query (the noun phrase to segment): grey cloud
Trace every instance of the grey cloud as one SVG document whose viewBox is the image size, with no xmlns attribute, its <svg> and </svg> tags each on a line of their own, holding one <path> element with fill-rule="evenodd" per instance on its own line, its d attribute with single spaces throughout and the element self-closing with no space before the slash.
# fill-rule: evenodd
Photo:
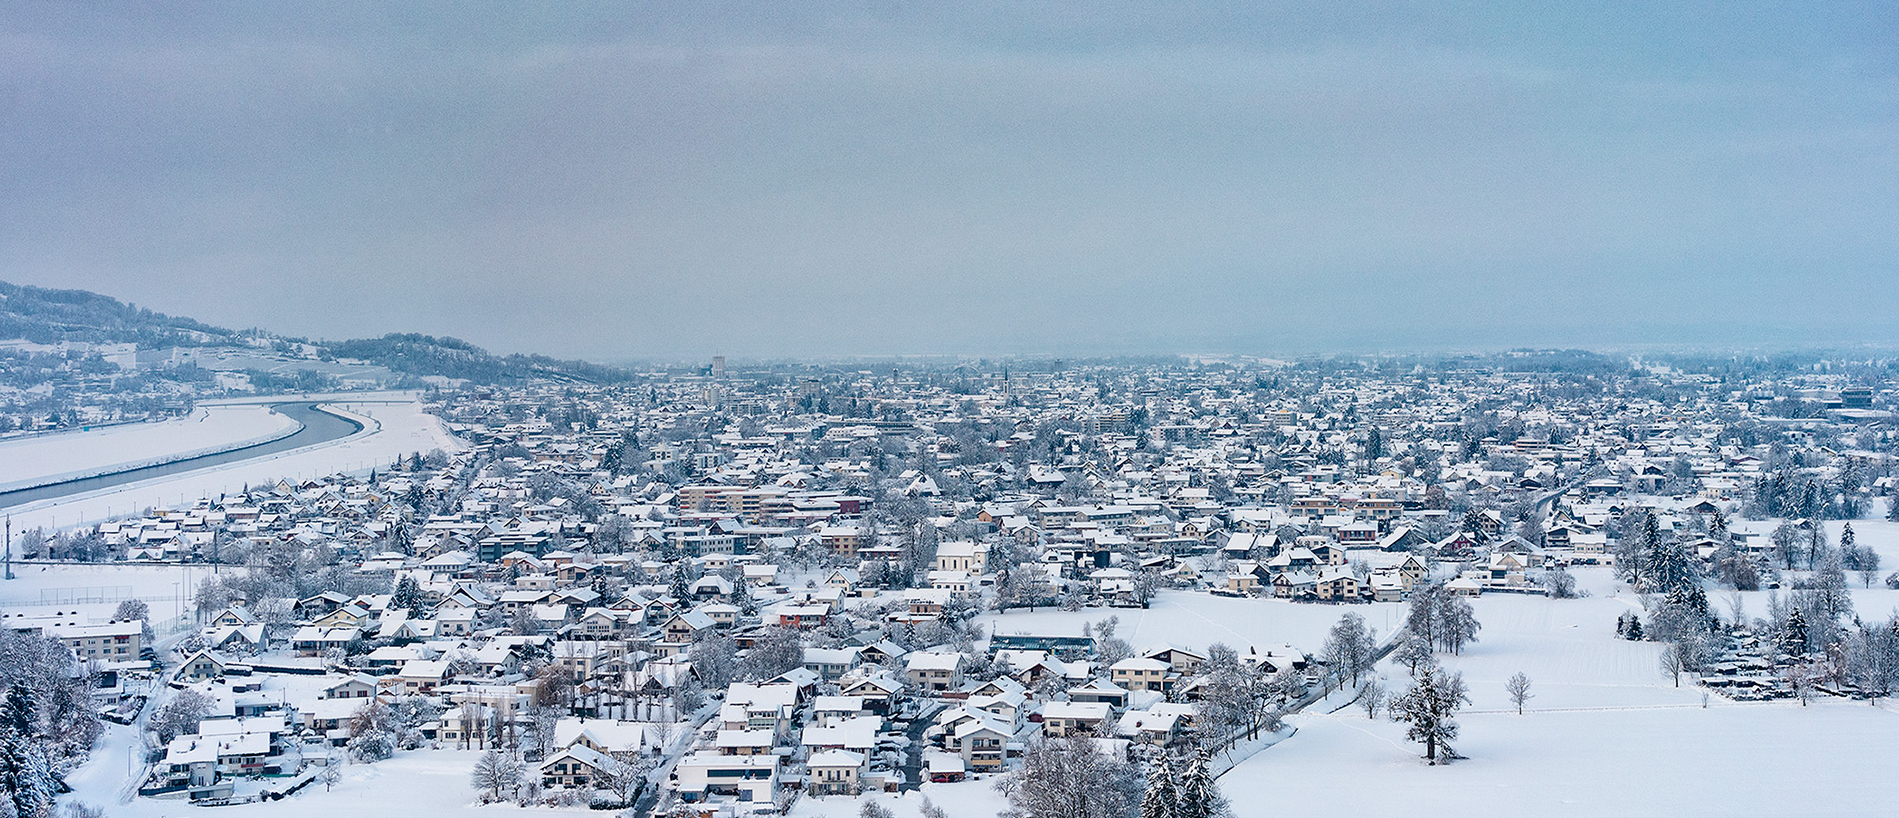
<svg viewBox="0 0 1899 818">
<path fill-rule="evenodd" d="M 469 6 L 109 7 L 105 12 L 54 4 L 0 10 L 0 139 L 13 148 L 0 162 L 0 278 L 94 289 L 214 322 L 333 337 L 413 330 L 457 335 L 496 348 L 604 358 L 711 354 L 1235 350 L 1471 344 L 1892 340 L 1896 148 L 1892 28 L 1856 6 L 1803 15 L 1703 16 L 1631 5 L 1607 14 L 1503 5 L 1445 10 L 1392 5 L 1385 14 L 1230 6 L 947 6 L 873 14 L 850 6 L 612 5 L 469 11 Z"/>
</svg>

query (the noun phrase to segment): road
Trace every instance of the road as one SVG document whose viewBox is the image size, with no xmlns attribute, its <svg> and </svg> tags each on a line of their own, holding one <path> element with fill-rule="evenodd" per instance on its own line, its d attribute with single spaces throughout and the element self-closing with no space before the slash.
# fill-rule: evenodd
<svg viewBox="0 0 1899 818">
<path fill-rule="evenodd" d="M 917 717 L 911 721 L 910 727 L 903 732 L 910 742 L 903 765 L 899 769 L 904 775 L 904 779 L 899 785 L 899 792 L 917 789 L 923 781 L 923 771 L 922 756 L 925 748 L 924 733 L 933 722 L 932 717 L 941 707 L 921 706 Z"/>
<path fill-rule="evenodd" d="M 640 818 L 649 818 L 666 790 L 672 769 L 687 750 L 694 746 L 707 721 L 720 711 L 720 699 L 715 698 L 695 713 L 688 726 L 673 736 L 671 746 L 662 750 L 661 763 L 646 775 L 646 783 L 631 809 L 626 814 Z"/>
</svg>

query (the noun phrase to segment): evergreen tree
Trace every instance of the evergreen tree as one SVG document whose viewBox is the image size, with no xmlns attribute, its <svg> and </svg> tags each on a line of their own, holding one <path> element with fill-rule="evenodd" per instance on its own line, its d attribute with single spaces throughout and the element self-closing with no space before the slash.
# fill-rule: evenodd
<svg viewBox="0 0 1899 818">
<path fill-rule="evenodd" d="M 682 603 L 690 599 L 691 592 L 683 565 L 675 565 L 671 582 L 668 591 L 671 596 Z"/>
<path fill-rule="evenodd" d="M 1141 818 L 1175 818 L 1177 796 L 1175 788 L 1175 773 L 1169 756 L 1163 752 L 1159 756 L 1154 768 L 1149 771 L 1147 786 L 1144 791 L 1141 806 Z"/>
<path fill-rule="evenodd" d="M 1808 630 L 1805 616 L 1797 606 L 1792 611 L 1788 617 L 1781 641 L 1781 648 L 1785 654 L 1796 657 L 1804 655 L 1808 649 Z"/>
<path fill-rule="evenodd" d="M 0 729 L 14 735 L 29 739 L 37 733 L 37 706 L 31 691 L 25 684 L 16 683 L 9 687 L 3 704 L 0 704 Z"/>
<path fill-rule="evenodd" d="M 758 610 L 756 602 L 749 589 L 749 583 L 742 575 L 734 581 L 733 603 L 741 616 L 749 617 L 757 614 Z"/>
<path fill-rule="evenodd" d="M 0 731 L 0 799 L 0 809 L 9 810 L 9 816 L 34 817 L 51 815 L 56 787 L 51 769 L 44 754 L 44 748 L 32 738 L 8 731 Z"/>
<path fill-rule="evenodd" d="M 38 816 L 51 814 L 56 786 L 51 767 L 45 754 L 45 744 L 40 739 L 36 722 L 37 706 L 26 684 L 16 683 L 9 687 L 4 703 L 0 708 L 0 799 L 0 809 L 10 808 L 12 816 Z"/>
<path fill-rule="evenodd" d="M 1648 560 L 1662 549 L 1662 540 L 1659 530 L 1659 521 L 1653 510 L 1645 510 L 1643 515 L 1638 554 L 1638 566 L 1635 575 L 1638 581 L 1645 579 L 1652 584 L 1654 580 L 1648 575 L 1652 574 L 1653 567 Z"/>
<path fill-rule="evenodd" d="M 1659 592 L 1670 593 L 1686 588 L 1695 583 L 1694 568 L 1681 545 L 1674 541 L 1665 541 L 1658 537 L 1650 545 L 1648 564 L 1649 584 L 1652 589 Z"/>
<path fill-rule="evenodd" d="M 1209 768 L 1209 758 L 1206 749 L 1202 746 L 1191 760 L 1178 786 L 1174 813 L 1177 818 L 1214 818 L 1224 812 L 1224 804 Z"/>
<path fill-rule="evenodd" d="M 391 607 L 410 611 L 419 615 L 427 612 L 417 580 L 411 575 L 405 575 L 397 582 L 391 602 Z"/>
<path fill-rule="evenodd" d="M 1886 517 L 1886 521 L 1899 522 L 1899 493 L 1895 493 L 1888 498 L 1888 511 Z"/>
<path fill-rule="evenodd" d="M 1470 509 L 1465 514 L 1462 521 L 1462 530 L 1480 545 L 1489 543 L 1489 521 L 1482 512 L 1476 509 Z"/>
</svg>

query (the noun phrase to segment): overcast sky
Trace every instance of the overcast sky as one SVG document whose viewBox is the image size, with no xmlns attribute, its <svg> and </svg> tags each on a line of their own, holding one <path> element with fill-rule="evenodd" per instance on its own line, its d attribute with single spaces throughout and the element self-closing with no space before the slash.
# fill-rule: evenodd
<svg viewBox="0 0 1899 818">
<path fill-rule="evenodd" d="M 492 348 L 598 359 L 915 353 L 1288 352 L 1475 346 L 1892 342 L 1899 339 L 1899 14 L 1893 3 L 1417 3 L 1261 2 L 892 3 L 83 3 L 0 3 L 0 280 L 86 289 L 223 325 L 333 338 L 413 331 L 462 337 Z"/>
</svg>

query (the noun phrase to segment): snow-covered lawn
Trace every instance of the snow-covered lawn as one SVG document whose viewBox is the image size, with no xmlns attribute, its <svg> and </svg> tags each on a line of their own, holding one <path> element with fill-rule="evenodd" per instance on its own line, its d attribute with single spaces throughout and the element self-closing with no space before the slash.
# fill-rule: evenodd
<svg viewBox="0 0 1899 818">
<path fill-rule="evenodd" d="M 341 439 L 272 455 L 26 505 L 10 510 L 15 531 L 35 527 L 58 529 L 99 522 L 110 514 L 123 516 L 135 509 L 188 505 L 200 498 L 241 490 L 247 485 L 268 484 L 280 479 L 311 479 L 344 472 L 364 472 L 415 452 L 465 450 L 466 444 L 451 435 L 438 418 L 423 411 L 419 402 L 383 403 L 342 402 L 322 404 L 325 410 L 337 410 L 366 424 L 364 431 Z"/>
<path fill-rule="evenodd" d="M 125 424 L 0 442 L 0 491 L 7 491 L 180 460 L 275 440 L 298 431 L 301 424 L 262 405 L 220 405 L 200 407 L 187 417 L 160 422 Z"/>
<path fill-rule="evenodd" d="M 1275 599 L 1218 597 L 1202 592 L 1161 591 L 1147 608 L 1088 608 L 1071 613 L 1048 607 L 1032 612 L 1023 609 L 978 618 L 991 634 L 1079 635 L 1084 622 L 1098 622 L 1112 616 L 1120 618 L 1116 635 L 1137 649 L 1165 644 L 1202 651 L 1210 643 L 1222 642 L 1244 653 L 1251 647 L 1263 651 L 1288 645 L 1315 654 L 1322 648 L 1328 630 L 1347 612 L 1357 613 L 1382 637 L 1402 624 L 1404 607 L 1395 603 L 1340 605 L 1297 603 Z"/>
</svg>

